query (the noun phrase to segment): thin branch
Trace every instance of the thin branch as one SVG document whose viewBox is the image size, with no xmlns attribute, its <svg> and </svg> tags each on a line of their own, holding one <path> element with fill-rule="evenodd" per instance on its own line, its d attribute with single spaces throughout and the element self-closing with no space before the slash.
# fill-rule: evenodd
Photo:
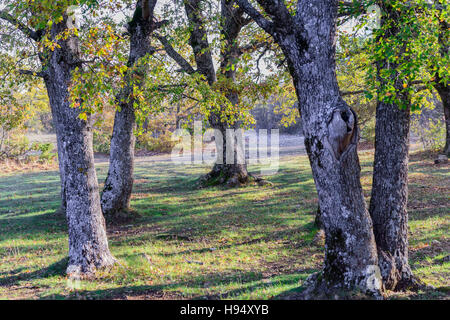
<svg viewBox="0 0 450 320">
<path fill-rule="evenodd" d="M 38 77 L 44 77 L 44 73 L 42 72 L 36 72 L 36 71 L 20 69 L 21 70 L 18 70 L 19 73 L 23 75 L 28 75 Z"/>
<path fill-rule="evenodd" d="M 270 43 L 268 42 L 253 42 L 245 46 L 240 47 L 238 52 L 240 55 L 246 53 L 251 53 L 257 51 L 258 49 L 265 48 L 270 48 Z"/>
<path fill-rule="evenodd" d="M 196 72 L 195 70 L 188 61 L 181 56 L 173 47 L 169 42 L 166 37 L 160 35 L 155 33 L 155 37 L 159 40 L 164 47 L 165 50 L 168 55 L 181 67 L 182 71 L 183 71 L 189 74 L 193 74 Z"/>
<path fill-rule="evenodd" d="M 358 90 L 356 91 L 346 91 L 340 92 L 341 96 L 345 96 L 354 95 L 362 94 L 366 92 L 366 90 Z"/>
<path fill-rule="evenodd" d="M 274 34 L 274 30 L 275 30 L 273 22 L 269 21 L 268 19 L 264 18 L 262 14 L 251 5 L 248 1 L 249 0 L 236 0 L 236 2 L 262 29 L 268 33 L 273 36 Z"/>
</svg>

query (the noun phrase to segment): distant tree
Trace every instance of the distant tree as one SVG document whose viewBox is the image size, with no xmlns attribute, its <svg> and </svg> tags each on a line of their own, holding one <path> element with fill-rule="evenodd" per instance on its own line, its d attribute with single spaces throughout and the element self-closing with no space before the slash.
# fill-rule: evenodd
<svg viewBox="0 0 450 320">
<path fill-rule="evenodd" d="M 191 77 L 184 78 L 201 97 L 199 103 L 201 112 L 208 122 L 209 126 L 221 132 L 223 139 L 223 144 L 217 140 L 217 149 L 222 161 L 215 164 L 210 172 L 200 180 L 204 185 L 221 184 L 232 186 L 243 185 L 254 180 L 248 172 L 245 162 L 240 161 L 236 146 L 231 154 L 233 159 L 227 159 L 227 145 L 234 145 L 240 142 L 236 138 L 227 135 L 227 129 L 239 129 L 252 121 L 249 111 L 259 98 L 266 97 L 275 90 L 279 81 L 269 69 L 264 75 L 259 64 L 262 58 L 266 55 L 276 59 L 272 53 L 272 42 L 254 24 L 252 19 L 246 15 L 242 9 L 236 6 L 232 0 L 223 0 L 216 2 L 201 0 L 189 0 L 184 2 L 174 1 L 172 10 L 167 10 L 172 19 L 171 26 L 166 30 L 166 34 L 161 33 L 155 34 L 167 53 L 178 66 L 178 71 Z M 181 14 L 180 3 L 185 13 Z"/>
</svg>

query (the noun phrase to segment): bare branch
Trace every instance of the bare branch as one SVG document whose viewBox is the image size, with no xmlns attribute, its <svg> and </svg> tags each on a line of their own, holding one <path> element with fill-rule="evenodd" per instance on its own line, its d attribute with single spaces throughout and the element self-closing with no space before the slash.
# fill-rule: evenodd
<svg viewBox="0 0 450 320">
<path fill-rule="evenodd" d="M 23 75 L 28 75 L 38 77 L 44 77 L 44 73 L 42 72 L 36 72 L 36 71 L 20 69 L 21 70 L 18 70 L 19 73 Z"/>
<path fill-rule="evenodd" d="M 240 47 L 238 53 L 241 54 L 247 53 L 251 53 L 258 50 L 259 49 L 264 48 L 269 49 L 270 47 L 270 43 L 268 42 L 253 42 L 245 46 Z"/>
<path fill-rule="evenodd" d="M 189 74 L 193 74 L 196 72 L 195 70 L 186 59 L 179 54 L 173 47 L 169 42 L 166 37 L 159 35 L 155 33 L 155 37 L 159 40 L 164 47 L 165 50 L 168 55 L 181 67 L 182 71 L 183 71 Z"/>
<path fill-rule="evenodd" d="M 341 96 L 357 95 L 362 94 L 366 92 L 366 90 L 359 90 L 355 91 L 346 91 L 340 92 Z"/>
<path fill-rule="evenodd" d="M 270 21 L 263 17 L 263 15 L 251 5 L 248 1 L 249 0 L 236 0 L 236 2 L 262 29 L 271 35 L 275 34 L 274 33 L 274 26 L 273 22 Z"/>
</svg>

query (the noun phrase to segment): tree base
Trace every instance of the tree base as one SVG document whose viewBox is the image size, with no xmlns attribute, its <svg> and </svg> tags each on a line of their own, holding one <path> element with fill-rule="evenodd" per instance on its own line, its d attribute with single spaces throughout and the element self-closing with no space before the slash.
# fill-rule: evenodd
<svg viewBox="0 0 450 320">
<path fill-rule="evenodd" d="M 427 285 L 414 275 L 410 275 L 409 277 L 401 279 L 397 284 L 393 291 L 398 292 L 412 291 L 416 292 L 420 290 L 425 290 L 428 288 Z"/>
<path fill-rule="evenodd" d="M 256 184 L 260 186 L 273 185 L 269 182 L 260 177 L 253 175 L 249 173 L 240 171 L 223 169 L 219 169 L 214 167 L 211 172 L 203 176 L 198 180 L 197 184 L 200 188 L 204 188 L 216 186 L 224 186 L 230 188 L 241 187 Z"/>
<path fill-rule="evenodd" d="M 360 289 L 347 290 L 339 287 L 330 287 L 323 278 L 322 272 L 317 272 L 308 277 L 303 285 L 305 288 L 299 296 L 299 299 L 304 300 L 380 300 L 384 299 L 384 296 L 377 292 L 372 292 L 364 291 Z"/>
<path fill-rule="evenodd" d="M 96 279 L 100 273 L 107 273 L 117 265 L 118 261 L 111 255 L 107 254 L 108 255 L 101 258 L 102 261 L 91 262 L 83 261 L 83 263 L 78 263 L 68 264 L 66 272 L 68 279 L 73 280 L 89 280 Z"/>
<path fill-rule="evenodd" d="M 426 288 L 426 285 L 419 279 L 413 275 L 409 265 L 403 265 L 403 272 L 400 272 L 397 267 L 395 262 L 395 258 L 390 254 L 379 249 L 378 252 L 379 265 L 383 281 L 384 288 L 387 290 L 396 292 L 415 291 Z"/>
</svg>

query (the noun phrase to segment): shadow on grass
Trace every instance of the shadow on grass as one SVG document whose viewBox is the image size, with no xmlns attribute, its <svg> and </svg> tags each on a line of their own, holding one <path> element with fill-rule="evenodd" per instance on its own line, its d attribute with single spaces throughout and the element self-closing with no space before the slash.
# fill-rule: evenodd
<svg viewBox="0 0 450 320">
<path fill-rule="evenodd" d="M 0 285 L 5 287 L 17 285 L 21 281 L 29 281 L 33 279 L 44 278 L 55 276 L 65 276 L 65 272 L 67 267 L 68 259 L 67 257 L 55 263 L 54 263 L 47 267 L 33 272 L 28 272 L 22 273 L 27 268 L 20 267 L 14 270 L 10 271 L 8 276 L 2 276 L 6 273 L 0 275 Z"/>
<path fill-rule="evenodd" d="M 204 300 L 214 300 L 230 298 L 243 294 L 257 290 L 263 290 L 275 286 L 291 286 L 296 284 L 301 280 L 306 279 L 308 275 L 316 270 L 310 269 L 306 269 L 299 273 L 294 273 L 286 274 L 280 279 L 276 276 L 266 278 L 262 273 L 256 272 L 216 273 L 211 273 L 167 284 L 155 285 L 125 286 L 111 289 L 95 290 L 85 290 L 81 289 L 76 292 L 66 295 L 59 294 L 53 295 L 41 296 L 41 299 L 79 299 L 82 297 L 93 299 L 181 299 Z M 231 284 L 239 284 L 240 288 L 231 290 L 221 293 L 206 295 L 194 295 L 183 293 L 184 288 L 194 289 L 199 288 L 213 288 L 214 286 L 229 285 Z"/>
</svg>

